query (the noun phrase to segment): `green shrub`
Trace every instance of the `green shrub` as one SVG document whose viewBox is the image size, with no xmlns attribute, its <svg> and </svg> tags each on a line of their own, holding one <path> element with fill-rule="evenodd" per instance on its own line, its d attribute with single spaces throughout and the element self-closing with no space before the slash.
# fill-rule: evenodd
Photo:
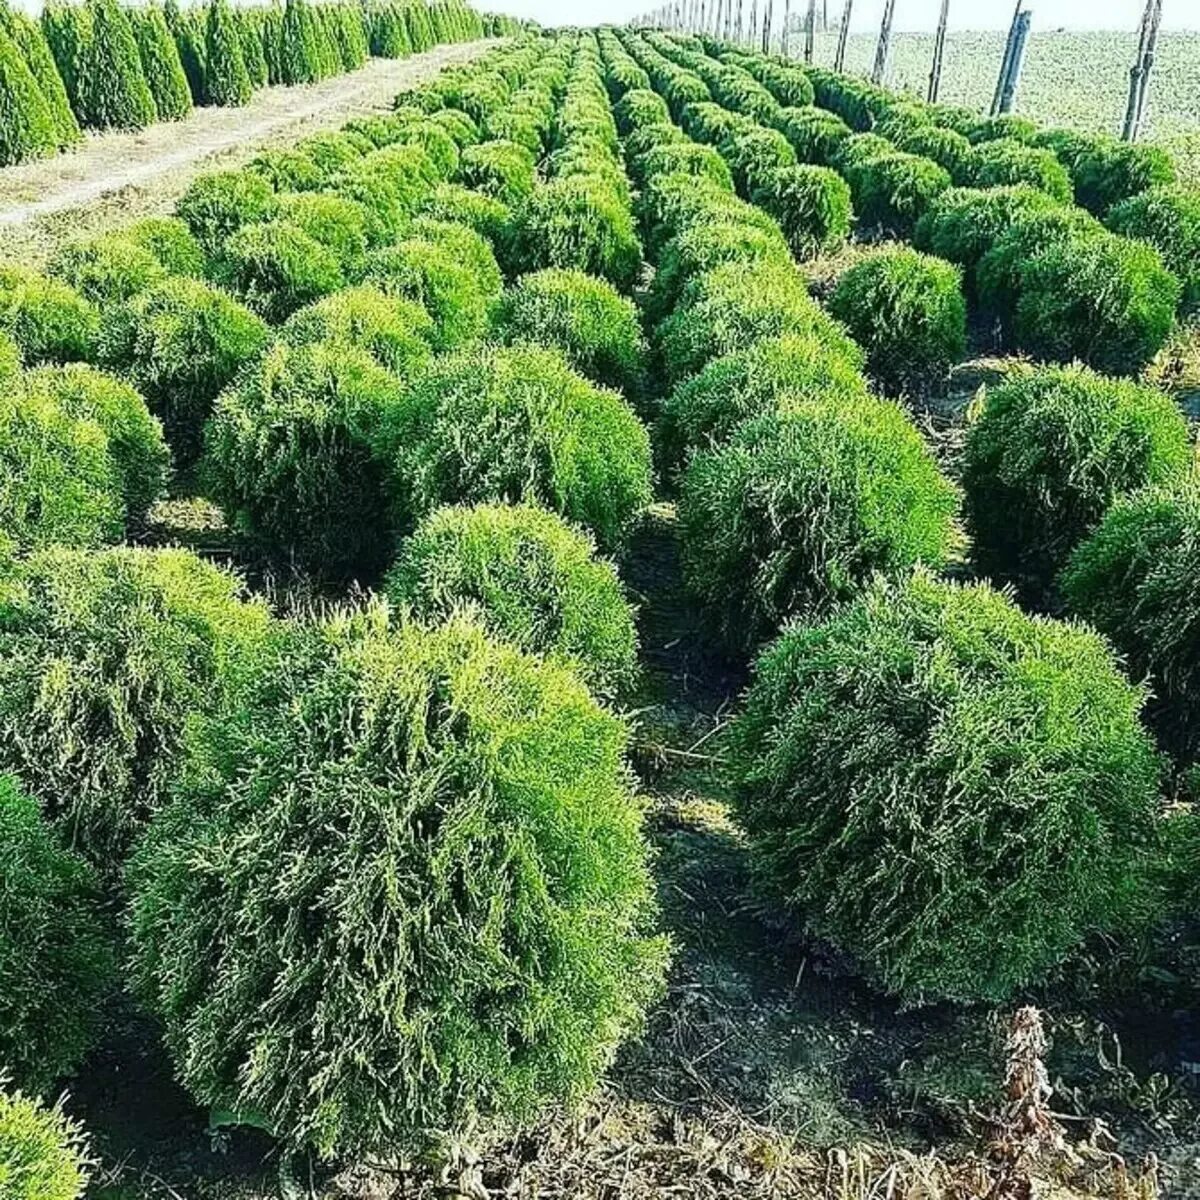
<svg viewBox="0 0 1200 1200">
<path fill-rule="evenodd" d="M 1018 296 L 1011 326 L 1016 345 L 1040 358 L 1067 363 L 1077 360 L 1111 375 L 1136 375 L 1157 355 L 1173 326 L 1182 291 L 1179 281 L 1164 267 L 1158 252 L 1146 244 L 1105 234 L 1057 240 L 1018 266 Z"/>
<path fill-rule="evenodd" d="M 389 410 L 399 403 L 402 385 L 367 352 L 340 341 L 296 345 L 280 342 L 218 398 L 207 429 L 204 474 L 215 499 L 222 505 L 234 529 L 256 553 L 277 563 L 294 566 L 324 581 L 372 580 L 381 572 L 393 547 L 392 526 L 388 513 L 385 459 L 375 445 Z"/>
<path fill-rule="evenodd" d="M 159 421 L 151 415 L 142 396 L 127 383 L 93 367 L 81 364 L 65 366 L 40 368 L 27 374 L 26 385 L 30 390 L 49 397 L 71 416 L 95 422 L 106 434 L 109 452 L 119 479 L 124 502 L 126 525 L 136 527 L 143 522 L 151 506 L 164 492 L 172 461 Z"/>
<path fill-rule="evenodd" d="M 252 92 L 268 85 L 270 78 L 270 68 L 266 60 L 264 43 L 265 15 L 261 9 L 238 9 L 233 12 L 237 28 L 239 45 Z"/>
<path fill-rule="evenodd" d="M 684 579 L 713 627 L 732 651 L 749 651 L 776 632 L 790 617 L 812 617 L 855 595 L 876 571 L 898 571 L 919 562 L 938 567 L 949 555 L 956 501 L 955 488 L 942 476 L 916 428 L 898 406 L 851 392 L 823 391 L 806 400 L 792 399 L 741 425 L 724 445 L 695 454 L 682 477 L 679 512 Z"/>
<path fill-rule="evenodd" d="M 533 192 L 536 181 L 536 167 L 533 154 L 525 147 L 512 142 L 498 140 L 485 142 L 465 149 L 461 157 L 461 180 L 465 185 L 497 199 L 511 207 L 523 201 Z"/>
<path fill-rule="evenodd" d="M 54 132 L 56 147 L 66 149 L 81 141 L 81 133 L 62 79 L 44 33 L 40 24 L 23 13 L 9 9 L 0 16 L 5 31 L 12 40 L 29 69 L 48 108 Z"/>
<path fill-rule="evenodd" d="M 813 334 L 763 338 L 746 349 L 711 361 L 704 369 L 680 383 L 664 401 L 658 423 L 656 444 L 664 474 L 671 481 L 685 465 L 693 452 L 723 446 L 744 420 L 830 395 L 848 397 L 851 401 L 867 397 L 867 387 L 856 362 L 831 351 L 825 342 Z"/>
<path fill-rule="evenodd" d="M 939 388 L 966 351 L 966 310 L 960 269 L 951 264 L 903 246 L 875 251 L 847 270 L 839 279 L 829 301 L 830 312 L 845 324 L 854 338 L 866 351 L 868 369 L 884 391 L 895 394 L 914 389 Z"/>
<path fill-rule="evenodd" d="M 623 135 L 627 135 L 637 129 L 654 124 L 665 124 L 670 122 L 670 113 L 665 100 L 654 91 L 644 88 L 628 90 L 613 107 L 613 115 L 619 132 Z"/>
<path fill-rule="evenodd" d="M 298 227 L 310 237 L 333 253 L 340 265 L 348 269 L 360 264 L 367 251 L 372 228 L 369 214 L 363 205 L 351 199 L 328 193 L 282 193 L 278 197 L 278 218 Z"/>
<path fill-rule="evenodd" d="M 721 145 L 721 153 L 729 165 L 739 194 L 748 198 L 767 185 L 776 172 L 797 165 L 796 155 L 787 139 L 777 131 L 756 126 L 735 134 Z"/>
<path fill-rule="evenodd" d="M 97 887 L 87 864 L 75 853 L 63 848 L 32 797 L 25 794 L 14 777 L 0 774 L 0 840 L 6 849 L 0 868 L 0 1056 L 23 1088 L 42 1094 L 75 1069 L 90 1046 L 99 1024 L 97 1008 L 111 981 L 113 962 L 100 922 Z M 12 1117 L 11 1100 L 0 1087 L 0 1185 L 7 1200 L 13 1181 L 5 1170 L 13 1147 L 6 1147 L 5 1115 Z M 45 1200 L 44 1194 L 29 1194 L 32 1200 Z"/>
<path fill-rule="evenodd" d="M 456 184 L 443 183 L 438 185 L 426 198 L 421 210 L 422 214 L 438 220 L 456 223 L 472 229 L 491 242 L 498 257 L 507 257 L 506 250 L 511 238 L 512 212 L 507 206 L 491 197 Z"/>
<path fill-rule="evenodd" d="M 1099 217 L 1114 205 L 1151 188 L 1173 184 L 1177 178 L 1172 157 L 1161 147 L 1144 143 L 1128 143 L 1106 138 L 1094 141 L 1080 153 L 1073 166 L 1073 172 L 1077 202 Z"/>
<path fill-rule="evenodd" d="M 52 111 L 19 49 L 9 36 L 0 29 L 0 93 L 4 98 L 4 107 L 0 117 L 0 167 L 11 165 L 52 154 L 59 148 L 59 138 Z"/>
<path fill-rule="evenodd" d="M 481 337 L 488 327 L 491 298 L 482 290 L 476 273 L 447 249 L 424 239 L 414 238 L 374 252 L 367 256 L 361 281 L 392 296 L 409 300 L 423 307 L 434 320 L 433 348 L 439 351 L 452 350 Z"/>
<path fill-rule="evenodd" d="M 79 1126 L 65 1116 L 58 1105 L 48 1109 L 38 1101 L 7 1089 L 5 1080 L 0 1076 L 0 1182 L 4 1184 L 6 1200 L 81 1200 L 92 1168 L 87 1144 Z"/>
<path fill-rule="evenodd" d="M 552 269 L 525 276 L 506 295 L 495 321 L 502 338 L 509 344 L 523 341 L 559 349 L 576 370 L 598 384 L 616 389 L 635 401 L 643 393 L 646 349 L 636 307 L 607 282 L 578 272 Z"/>
<path fill-rule="evenodd" d="M 177 217 L 145 217 L 121 227 L 119 237 L 150 252 L 168 275 L 179 275 L 202 278 L 207 266 L 203 250 L 185 222 Z"/>
<path fill-rule="evenodd" d="M 439 178 L 444 179 L 457 175 L 460 164 L 460 154 L 456 141 L 440 123 L 430 120 L 423 120 L 411 124 L 403 130 L 403 142 L 408 145 L 415 145 L 424 150 L 436 168 Z"/>
<path fill-rule="evenodd" d="M 870 157 L 849 174 L 853 190 L 854 206 L 861 224 L 867 228 L 880 228 L 900 238 L 909 239 L 917 222 L 928 210 L 937 197 L 951 187 L 951 178 L 947 171 L 931 160 L 912 155 L 894 152 Z"/>
<path fill-rule="evenodd" d="M 205 251 L 211 255 L 221 251 L 227 238 L 245 225 L 269 220 L 274 215 L 276 199 L 271 186 L 262 176 L 251 170 L 230 170 L 199 175 L 189 186 L 177 203 L 176 214 L 185 221 Z"/>
<path fill-rule="evenodd" d="M 632 612 L 614 567 L 596 556 L 592 540 L 554 514 L 535 506 L 482 505 L 439 509 L 430 514 L 403 545 L 400 558 L 387 579 L 386 592 L 394 607 L 411 611 L 420 620 L 443 624 L 463 605 L 474 607 L 487 632 L 529 653 L 552 656 L 570 665 L 597 694 L 610 696 L 632 681 L 637 669 L 637 636 Z"/>
<path fill-rule="evenodd" d="M 237 107 L 248 103 L 253 91 L 243 53 L 237 20 L 227 0 L 207 0 L 205 25 L 205 95 L 207 104 L 228 107 Z"/>
<path fill-rule="evenodd" d="M 280 148 L 263 151 L 250 162 L 247 169 L 261 176 L 276 192 L 305 192 L 319 190 L 326 183 L 326 174 L 308 154 L 294 148 Z"/>
<path fill-rule="evenodd" d="M 119 548 L 91 553 L 54 548 L 32 556 L 7 577 L 0 590 L 0 766 L 18 776 L 71 843 L 111 877 L 120 870 L 122 857 L 144 821 L 165 799 L 189 719 L 217 703 L 223 670 L 263 634 L 268 617 L 262 605 L 244 603 L 237 579 L 185 551 Z"/>
<path fill-rule="evenodd" d="M 290 86 L 314 83 L 325 77 L 326 72 L 322 62 L 320 37 L 313 12 L 306 0 L 286 0 L 281 31 L 280 68 L 280 82 Z"/>
<path fill-rule="evenodd" d="M 402 380 L 420 370 L 429 360 L 435 332 L 433 320 L 421 306 L 409 300 L 389 296 L 371 287 L 356 287 L 342 290 L 299 311 L 290 318 L 281 331 L 281 339 L 296 347 L 321 342 L 341 343 L 366 351 L 383 367 Z"/>
<path fill-rule="evenodd" d="M 116 0 L 87 0 L 91 30 L 83 51 L 78 76 L 79 99 L 84 123 L 96 129 L 138 129 L 153 123 L 158 118 L 154 100 L 142 70 L 138 48 L 127 16 Z"/>
<path fill-rule="evenodd" d="M 975 154 L 968 138 L 953 130 L 925 124 L 896 135 L 893 140 L 899 150 L 931 160 L 947 171 L 953 180 L 963 179 Z"/>
<path fill-rule="evenodd" d="M 578 270 L 607 279 L 622 291 L 630 290 L 640 270 L 642 252 L 630 209 L 605 183 L 587 175 L 556 179 L 535 189 L 515 213 L 513 257 L 529 271 L 553 267 Z"/>
<path fill-rule="evenodd" d="M 251 309 L 273 324 L 285 320 L 298 309 L 340 288 L 344 282 L 343 270 L 336 254 L 313 238 L 299 226 L 287 220 L 278 219 L 245 227 L 226 240 L 222 261 L 222 270 L 231 285 Z"/>
<path fill-rule="evenodd" d="M 270 336 L 265 322 L 227 294 L 198 280 L 177 278 L 164 281 L 141 295 L 124 311 L 113 314 L 105 326 L 101 357 L 106 364 L 122 372 L 146 398 L 153 412 L 162 420 L 167 440 L 181 465 L 191 464 L 200 452 L 203 426 L 218 393 L 232 380 L 241 367 L 261 354 Z"/>
<path fill-rule="evenodd" d="M 491 301 L 498 298 L 504 287 L 504 279 L 492 247 L 487 239 L 469 227 L 458 223 L 440 220 L 427 215 L 420 215 L 413 220 L 409 232 L 411 238 L 428 242 L 442 250 L 471 271 L 482 294 Z"/>
<path fill-rule="evenodd" d="M 974 541 L 974 559 L 983 574 L 1014 584 L 1031 601 L 1043 601 L 1050 595 L 1054 579 L 1075 547 L 1087 536 L 1115 500 L 1145 486 L 1177 482 L 1188 472 L 1192 457 L 1187 424 L 1169 397 L 1149 387 L 1102 377 L 1082 367 L 1047 368 L 1022 374 L 989 391 L 978 417 L 968 430 L 963 470 L 966 515 Z"/>
<path fill-rule="evenodd" d="M 986 189 L 991 187 L 1026 185 L 1044 192 L 1059 203 L 1071 203 L 1073 199 L 1073 187 L 1069 173 L 1050 150 L 1040 149 L 1007 139 L 985 142 L 973 149 L 963 174 L 964 182 L 974 187 Z"/>
<path fill-rule="evenodd" d="M 295 148 L 313 160 L 325 174 L 327 178 L 331 178 L 341 171 L 360 163 L 365 156 L 364 146 L 351 135 L 334 131 L 326 131 L 309 135 L 297 142 Z"/>
<path fill-rule="evenodd" d="M 100 323 L 99 313 L 72 288 L 26 268 L 15 266 L 0 266 L 0 330 L 17 344 L 25 363 L 87 361 L 95 356 Z"/>
<path fill-rule="evenodd" d="M 73 416 L 47 395 L 18 388 L 0 395 L 0 554 L 23 552 L 54 543 L 77 546 L 92 546 L 119 540 L 124 532 L 125 507 L 120 474 L 109 449 L 108 438 L 96 420 Z"/>
<path fill-rule="evenodd" d="M 778 114 L 776 126 L 787 138 L 795 151 L 800 162 L 832 166 L 839 160 L 842 145 L 854 135 L 851 129 L 837 114 L 821 109 L 786 107 Z"/>
<path fill-rule="evenodd" d="M 102 307 L 124 302 L 165 277 L 166 271 L 152 251 L 117 234 L 104 234 L 97 236 L 89 236 L 67 242 L 54 253 L 48 265 L 49 274 L 72 286 L 86 299 Z"/>
<path fill-rule="evenodd" d="M 779 223 L 795 256 L 802 260 L 838 250 L 848 239 L 853 218 L 850 187 L 833 169 L 809 165 L 798 165 L 779 169 L 767 179 L 753 198 L 756 204 L 766 209 Z"/>
<path fill-rule="evenodd" d="M 661 986 L 666 947 L 646 933 L 654 909 L 639 812 L 622 762 L 625 728 L 592 700 L 573 673 L 488 641 L 479 627 L 459 620 L 436 631 L 406 624 L 391 634 L 379 609 L 320 626 L 287 625 L 246 668 L 222 717 L 198 726 L 177 802 L 157 820 L 132 870 L 135 981 L 164 1024 L 166 1043 L 184 1084 L 199 1102 L 257 1114 L 287 1146 L 310 1146 L 323 1156 L 422 1152 L 483 1122 L 527 1121 L 551 1100 L 572 1101 L 586 1093 Z M 287 904 L 268 899 L 283 884 Z M 252 929 L 238 914 L 260 913 Z"/>
<path fill-rule="evenodd" d="M 701 369 L 714 358 L 746 348 L 763 337 L 819 331 L 828 339 L 831 350 L 853 354 L 848 338 L 809 295 L 803 279 L 793 265 L 769 261 L 742 263 L 734 261 L 696 277 L 686 286 L 677 309 L 658 327 L 657 340 L 666 380 L 672 386 Z"/>
<path fill-rule="evenodd" d="M 1167 268 L 1178 277 L 1183 286 L 1182 307 L 1186 313 L 1200 308 L 1200 191 L 1184 187 L 1165 186 L 1147 190 L 1115 205 L 1108 214 L 1106 222 L 1112 231 L 1125 237 L 1145 241 L 1159 251 Z"/>
<path fill-rule="evenodd" d="M 765 886 L 804 922 L 806 930 L 854 956 L 874 981 L 907 999 L 1004 1002 L 1038 982 L 1096 932 L 1118 932 L 1131 914 L 1153 834 L 1158 758 L 1138 720 L 1144 693 L 1124 679 L 1103 639 L 1081 627 L 1025 615 L 1007 598 L 984 586 L 963 587 L 919 575 L 897 583 L 880 581 L 821 625 L 794 627 L 763 654 L 732 739 L 736 813 L 749 834 L 752 860 Z"/>
<path fill-rule="evenodd" d="M 530 346 L 503 348 L 479 346 L 433 362 L 413 383 L 393 413 L 386 437 L 400 526 L 404 529 L 441 504 L 533 501 L 591 530 L 604 548 L 618 545 L 652 497 L 648 431 L 618 394 L 595 386 L 572 371 L 558 352 Z"/>
<path fill-rule="evenodd" d="M 653 178 L 660 175 L 681 174 L 711 181 L 721 188 L 732 191 L 733 179 L 729 167 L 719 153 L 711 147 L 693 143 L 686 142 L 661 145 L 643 155 L 638 163 L 638 170 L 644 178 Z"/>
</svg>

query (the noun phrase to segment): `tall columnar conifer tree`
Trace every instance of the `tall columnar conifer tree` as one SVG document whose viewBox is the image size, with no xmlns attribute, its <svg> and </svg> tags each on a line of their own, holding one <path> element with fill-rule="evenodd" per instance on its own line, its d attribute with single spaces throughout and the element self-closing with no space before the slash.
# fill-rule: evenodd
<svg viewBox="0 0 1200 1200">
<path fill-rule="evenodd" d="M 58 146 L 58 138 L 51 110 L 18 48 L 8 35 L 0 30 L 0 166 L 22 162 L 52 153 Z"/>
<path fill-rule="evenodd" d="M 242 50 L 240 29 L 227 0 L 211 0 L 207 11 L 205 31 L 205 50 L 206 58 L 205 91 L 207 104 L 234 107 L 247 103 L 253 93 Z"/>
<path fill-rule="evenodd" d="M 138 48 L 127 16 L 115 0 L 88 0 L 91 22 L 91 35 L 83 56 L 78 86 L 83 122 L 91 127 L 124 129 L 145 127 L 158 119 L 155 103 L 142 69 Z"/>
<path fill-rule="evenodd" d="M 54 126 L 58 147 L 64 148 L 78 142 L 82 137 L 63 82 L 41 26 L 24 14 L 0 6 L 0 16 L 3 20 L 5 32 L 10 36 L 26 62 L 48 107 Z"/>
<path fill-rule="evenodd" d="M 192 93 L 176 42 L 169 29 L 162 9 L 150 3 L 144 7 L 131 10 L 131 16 L 136 14 L 133 24 L 143 70 L 155 102 L 160 120 L 177 120 L 187 115 L 193 108 Z"/>
</svg>

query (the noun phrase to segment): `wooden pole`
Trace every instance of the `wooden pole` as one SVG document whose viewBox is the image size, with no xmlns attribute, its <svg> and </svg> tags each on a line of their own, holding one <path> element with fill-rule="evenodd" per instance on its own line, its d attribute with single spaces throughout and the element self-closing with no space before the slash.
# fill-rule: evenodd
<svg viewBox="0 0 1200 1200">
<path fill-rule="evenodd" d="M 1012 20 L 1009 29 L 1004 53 L 990 111 L 993 116 L 999 112 L 999 108 L 1005 85 L 1010 69 L 1017 26 L 1023 6 L 1024 0 L 1017 0 Z"/>
<path fill-rule="evenodd" d="M 806 63 L 812 64 L 814 55 L 814 29 L 816 17 L 816 0 L 809 0 L 807 17 L 804 58 Z"/>
<path fill-rule="evenodd" d="M 770 33 L 773 21 L 773 0 L 764 0 L 763 11 L 763 19 L 761 35 L 761 49 L 763 54 L 769 53 L 770 47 Z"/>
<path fill-rule="evenodd" d="M 1162 0 L 1147 0 L 1140 31 L 1138 55 L 1130 74 L 1130 90 L 1122 136 L 1125 141 L 1134 142 L 1142 135 L 1148 103 L 1150 75 L 1153 67 L 1162 15 Z"/>
<path fill-rule="evenodd" d="M 844 71 L 850 21 L 853 7 L 853 0 L 845 0 L 839 32 L 839 36 L 835 55 L 834 70 L 838 72 Z"/>
<path fill-rule="evenodd" d="M 949 10 L 949 0 L 942 0 L 938 27 L 935 39 L 932 64 L 927 97 L 929 104 L 937 103 L 939 95 L 943 68 L 945 42 L 947 33 Z"/>
<path fill-rule="evenodd" d="M 1032 14 L 1028 9 L 1020 13 L 1016 27 L 1008 73 L 1005 79 L 998 112 L 1002 114 L 1010 113 L 1013 107 L 1021 75 Z"/>
<path fill-rule="evenodd" d="M 758 19 L 758 0 L 752 0 L 749 17 L 748 38 L 747 40 L 749 45 L 753 45 L 757 33 Z"/>
<path fill-rule="evenodd" d="M 885 6 L 871 79 L 876 86 L 883 85 L 886 76 L 890 45 L 890 41 L 895 9 L 895 0 L 886 0 Z"/>
</svg>

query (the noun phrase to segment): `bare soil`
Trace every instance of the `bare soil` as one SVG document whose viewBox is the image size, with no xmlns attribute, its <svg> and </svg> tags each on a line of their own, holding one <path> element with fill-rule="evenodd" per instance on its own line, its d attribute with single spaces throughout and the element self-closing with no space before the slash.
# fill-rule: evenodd
<svg viewBox="0 0 1200 1200">
<path fill-rule="evenodd" d="M 77 152 L 0 170 L 0 256 L 37 266 L 63 238 L 108 229 L 138 217 L 167 212 L 197 173 L 217 167 L 237 166 L 270 144 L 290 144 L 307 133 L 339 126 L 352 117 L 391 108 L 396 95 L 427 80 L 445 67 L 478 57 L 493 43 L 482 41 L 441 47 L 403 60 L 375 59 L 359 71 L 304 88 L 275 87 L 262 90 L 242 108 L 200 107 L 182 121 L 159 123 L 141 131 L 91 135 Z"/>
</svg>

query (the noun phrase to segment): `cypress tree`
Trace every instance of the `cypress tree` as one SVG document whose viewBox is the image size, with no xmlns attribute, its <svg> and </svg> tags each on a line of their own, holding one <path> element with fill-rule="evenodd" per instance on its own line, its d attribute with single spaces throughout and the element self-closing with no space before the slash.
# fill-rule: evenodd
<svg viewBox="0 0 1200 1200">
<path fill-rule="evenodd" d="M 268 85 L 269 80 L 269 71 L 264 54 L 262 28 L 264 12 L 258 9 L 237 9 L 233 14 L 238 27 L 243 58 L 253 91 Z"/>
<path fill-rule="evenodd" d="M 276 3 L 263 10 L 260 25 L 263 53 L 268 73 L 268 84 L 277 85 L 283 82 L 282 69 L 283 11 Z"/>
<path fill-rule="evenodd" d="M 0 29 L 0 166 L 6 166 L 53 153 L 58 147 L 58 138 L 52 113 L 34 77 L 13 40 Z"/>
<path fill-rule="evenodd" d="M 91 35 L 83 57 L 78 85 L 84 123 L 98 129 L 119 129 L 142 128 L 154 122 L 157 116 L 154 100 L 142 70 L 138 48 L 128 19 L 115 0 L 87 0 L 91 21 Z"/>
<path fill-rule="evenodd" d="M 364 65 L 369 53 L 363 22 L 363 15 L 358 6 L 347 3 L 340 3 L 330 7 L 329 12 L 334 28 L 335 41 L 341 69 L 346 72 L 358 70 Z"/>
<path fill-rule="evenodd" d="M 210 0 L 206 18 L 205 49 L 206 68 L 205 79 L 206 100 L 208 104 L 227 107 L 238 107 L 248 102 L 252 93 L 252 88 L 242 51 L 239 27 L 227 0 Z"/>
<path fill-rule="evenodd" d="M 78 79 L 86 48 L 91 36 L 89 11 L 80 5 L 53 0 L 44 7 L 41 20 L 42 29 L 67 95 L 74 116 L 82 122 L 82 108 L 78 92 Z"/>
<path fill-rule="evenodd" d="M 162 10 L 153 4 L 131 11 L 131 15 L 136 14 L 133 24 L 143 70 L 161 120 L 177 120 L 187 115 L 193 108 L 192 93 L 175 40 L 172 36 Z"/>
<path fill-rule="evenodd" d="M 333 12 L 329 5 L 319 4 L 310 9 L 314 24 L 320 62 L 320 78 L 329 78 L 341 73 L 342 66 L 333 29 Z"/>
<path fill-rule="evenodd" d="M 0 10 L 4 17 L 5 29 L 23 56 L 48 106 L 54 124 L 58 148 L 64 148 L 79 142 L 82 136 L 54 58 L 40 25 L 24 14 L 13 11 L 4 6 Z"/>
<path fill-rule="evenodd" d="M 205 62 L 203 38 L 203 30 L 199 23 L 200 14 L 180 11 L 177 0 L 165 0 L 164 16 L 175 43 L 194 104 L 205 103 Z"/>
<path fill-rule="evenodd" d="M 286 0 L 283 18 L 281 56 L 281 82 L 288 85 L 308 84 L 316 82 L 321 76 L 320 52 L 316 41 L 315 20 L 306 0 Z"/>
</svg>

